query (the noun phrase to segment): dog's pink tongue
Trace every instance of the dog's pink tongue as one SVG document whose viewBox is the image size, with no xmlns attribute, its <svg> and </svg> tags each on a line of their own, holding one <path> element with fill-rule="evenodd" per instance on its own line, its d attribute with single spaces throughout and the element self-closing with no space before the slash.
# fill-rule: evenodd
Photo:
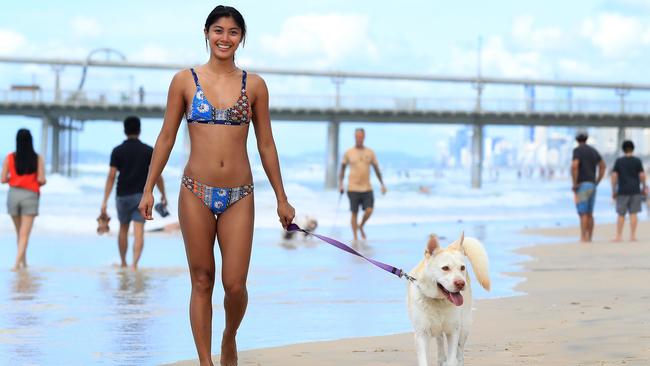
<svg viewBox="0 0 650 366">
<path fill-rule="evenodd" d="M 457 306 L 461 306 L 463 303 L 463 297 L 460 292 L 456 292 L 458 293 L 449 293 L 449 299 L 453 304 Z"/>
</svg>

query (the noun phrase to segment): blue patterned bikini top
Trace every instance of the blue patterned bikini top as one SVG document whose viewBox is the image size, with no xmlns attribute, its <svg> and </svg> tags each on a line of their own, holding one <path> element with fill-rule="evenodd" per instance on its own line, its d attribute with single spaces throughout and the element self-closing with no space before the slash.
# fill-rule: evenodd
<svg viewBox="0 0 650 366">
<path fill-rule="evenodd" d="M 243 70 L 242 81 L 242 85 L 241 94 L 234 105 L 225 109 L 220 109 L 216 108 L 207 100 L 199 82 L 198 77 L 194 69 L 190 68 L 192 74 L 196 85 L 196 91 L 193 98 L 192 103 L 186 114 L 186 118 L 189 123 L 216 124 L 231 125 L 240 125 L 250 123 L 252 112 L 246 92 L 246 84 L 247 72 Z"/>
</svg>

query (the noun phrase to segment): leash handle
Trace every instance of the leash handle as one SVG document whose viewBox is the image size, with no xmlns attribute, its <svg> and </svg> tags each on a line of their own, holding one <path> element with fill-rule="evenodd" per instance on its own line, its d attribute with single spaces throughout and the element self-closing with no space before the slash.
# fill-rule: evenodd
<svg viewBox="0 0 650 366">
<path fill-rule="evenodd" d="M 400 278 L 405 277 L 409 281 L 414 281 L 414 278 L 410 276 L 405 272 L 401 269 L 364 256 L 354 249 L 347 245 L 337 240 L 324 236 L 309 232 L 301 228 L 293 223 L 288 226 L 286 230 L 290 232 L 295 231 L 299 231 L 309 235 L 311 235 L 327 243 L 351 254 L 355 255 L 364 259 L 376 266 L 399 277 Z"/>
</svg>

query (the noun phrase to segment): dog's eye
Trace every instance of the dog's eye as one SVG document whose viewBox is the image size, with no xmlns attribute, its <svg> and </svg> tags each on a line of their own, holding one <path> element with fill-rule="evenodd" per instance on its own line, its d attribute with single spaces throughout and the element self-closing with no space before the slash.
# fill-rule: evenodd
<svg viewBox="0 0 650 366">
<path fill-rule="evenodd" d="M 449 271 L 450 270 L 449 266 L 443 266 L 442 269 L 444 271 Z"/>
<path fill-rule="evenodd" d="M 465 265 L 461 266 L 461 271 L 464 271 L 465 270 L 465 266 L 463 266 Z"/>
</svg>

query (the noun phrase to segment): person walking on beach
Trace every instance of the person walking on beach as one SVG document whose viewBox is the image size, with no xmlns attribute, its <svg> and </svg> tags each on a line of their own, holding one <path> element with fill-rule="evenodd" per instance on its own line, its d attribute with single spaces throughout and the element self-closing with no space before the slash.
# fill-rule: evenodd
<svg viewBox="0 0 650 366">
<path fill-rule="evenodd" d="M 237 365 L 236 335 L 244 316 L 248 304 L 247 279 L 251 256 L 254 224 L 254 190 L 252 173 L 246 142 L 251 122 L 253 126 L 263 167 L 276 197 L 278 218 L 285 230 L 294 219 L 295 211 L 288 201 L 283 185 L 277 151 L 272 133 L 269 111 L 269 94 L 264 80 L 259 76 L 238 68 L 235 62 L 235 52 L 246 38 L 246 25 L 241 13 L 233 7 L 219 5 L 206 18 L 203 35 L 210 59 L 205 64 L 177 72 L 171 81 L 163 124 L 155 145 L 150 169 L 140 206 L 142 215 L 150 220 L 154 201 L 152 193 L 153 184 L 158 178 L 166 165 L 184 114 L 187 120 L 191 151 L 182 177 L 179 195 L 179 221 L 185 245 L 191 281 L 190 321 L 200 365 L 211 365 L 212 317 L 212 295 L 216 277 L 214 246 L 217 239 L 221 256 L 221 280 L 224 291 L 225 327 L 222 334 L 220 364 L 224 366 Z"/>
<path fill-rule="evenodd" d="M 133 221 L 134 233 L 133 256 L 131 268 L 136 270 L 144 247 L 144 226 L 145 220 L 138 208 L 142 195 L 153 151 L 152 147 L 143 143 L 139 139 L 141 128 L 141 123 L 139 118 L 135 116 L 129 116 L 123 122 L 125 134 L 127 138 L 123 143 L 113 149 L 110 158 L 110 167 L 105 186 L 104 196 L 101 207 L 101 213 L 106 214 L 108 200 L 113 188 L 114 183 L 117 175 L 116 202 L 117 213 L 120 224 L 118 236 L 118 245 L 121 261 L 121 267 L 127 267 L 126 255 L 128 247 L 128 234 L 130 225 Z M 163 179 L 161 175 L 156 182 L 161 195 L 161 203 L 166 206 L 167 202 Z"/>
<path fill-rule="evenodd" d="M 585 132 L 579 132 L 576 136 L 576 140 L 578 145 L 573 151 L 573 157 L 571 166 L 572 182 L 572 189 L 574 193 L 574 199 L 580 220 L 581 242 L 592 242 L 594 226 L 593 210 L 595 204 L 596 188 L 604 176 L 606 167 L 605 163 L 596 149 L 586 143 L 589 135 Z"/>
<path fill-rule="evenodd" d="M 641 160 L 633 155 L 634 149 L 633 141 L 627 140 L 622 143 L 622 149 L 625 155 L 616 160 L 611 174 L 612 192 L 612 196 L 616 203 L 616 211 L 618 215 L 615 241 L 618 242 L 622 241 L 622 233 L 626 214 L 629 213 L 630 223 L 630 241 L 637 241 L 636 234 L 637 223 L 638 223 L 637 213 L 641 211 L 641 206 L 648 193 L 648 188 L 646 184 L 646 177 Z"/>
<path fill-rule="evenodd" d="M 39 212 L 40 187 L 46 184 L 44 159 L 34 151 L 32 135 L 28 129 L 19 129 L 16 136 L 16 150 L 6 156 L 2 165 L 1 180 L 2 184 L 8 183 L 10 187 L 7 197 L 7 210 L 13 221 L 17 237 L 17 253 L 14 265 L 11 270 L 16 271 L 27 266 L 26 253 L 30 235 L 35 218 Z"/>
<path fill-rule="evenodd" d="M 355 146 L 349 149 L 344 153 L 339 177 L 339 190 L 342 195 L 344 192 L 344 187 L 343 182 L 347 165 L 350 165 L 350 172 L 348 178 L 348 185 L 347 194 L 350 202 L 351 218 L 351 225 L 355 243 L 358 239 L 357 230 L 360 234 L 362 239 L 366 239 L 366 235 L 364 227 L 373 212 L 374 200 L 373 190 L 370 181 L 370 165 L 374 168 L 377 177 L 381 185 L 381 191 L 384 195 L 387 190 L 383 182 L 377 159 L 373 150 L 364 146 L 365 132 L 362 128 L 355 129 Z M 364 211 L 360 223 L 358 219 L 359 205 Z"/>
</svg>

